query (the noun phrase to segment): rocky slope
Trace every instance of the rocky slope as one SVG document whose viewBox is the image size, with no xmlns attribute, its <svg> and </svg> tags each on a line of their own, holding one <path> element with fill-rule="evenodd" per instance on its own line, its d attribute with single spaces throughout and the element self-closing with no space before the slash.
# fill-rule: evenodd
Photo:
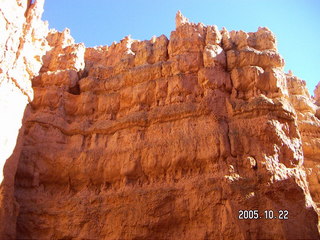
<svg viewBox="0 0 320 240">
<path fill-rule="evenodd" d="M 284 61 L 277 51 L 275 37 L 268 28 L 259 28 L 257 32 L 229 31 L 212 26 L 191 23 L 178 12 L 176 19 L 176 27 L 169 39 L 163 35 L 147 41 L 138 41 L 127 37 L 112 46 L 89 48 L 75 43 L 68 30 L 61 33 L 53 30 L 41 36 L 39 42 L 26 42 L 24 46 L 35 46 L 40 57 L 26 56 L 37 60 L 38 67 L 24 79 L 29 86 L 32 101 L 26 108 L 21 131 L 14 154 L 16 162 L 3 171 L 14 178 L 5 176 L 7 191 L 1 193 L 1 206 L 9 206 L 11 219 L 2 214 L 0 220 L 9 227 L 0 230 L 3 237 L 22 239 L 318 239 L 319 168 L 320 150 L 320 131 L 319 108 L 306 90 L 305 83 L 294 76 L 283 72 Z M 261 218 L 254 220 L 239 220 L 239 210 L 259 210 Z M 265 219 L 264 210 L 273 210 L 278 219 Z M 33 30 L 34 24 L 17 13 L 24 25 Z M 279 220 L 279 210 L 288 210 L 288 220 Z M 29 15 L 40 23 L 38 10 Z M 41 2 L 36 2 L 30 9 L 41 9 Z M 19 114 L 23 114 L 23 109 L 15 109 Z M 7 65 L 15 72 L 14 65 Z"/>
</svg>

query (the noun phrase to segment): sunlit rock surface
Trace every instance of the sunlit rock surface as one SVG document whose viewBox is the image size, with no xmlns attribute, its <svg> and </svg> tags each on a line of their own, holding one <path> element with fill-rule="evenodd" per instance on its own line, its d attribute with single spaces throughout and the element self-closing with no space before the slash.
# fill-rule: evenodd
<svg viewBox="0 0 320 240">
<path fill-rule="evenodd" d="M 1 98 L 0 104 L 15 110 L 20 117 L 17 125 L 1 137 L 17 136 L 22 121 L 22 126 L 15 151 L 15 164 L 5 170 L 4 182 L 9 178 L 6 192 L 1 184 L 1 209 L 9 206 L 11 217 L 2 214 L 0 220 L 6 227 L 1 229 L 1 236 L 20 239 L 319 239 L 318 225 L 320 150 L 320 122 L 316 103 L 319 93 L 313 99 L 307 91 L 304 82 L 291 74 L 283 73 L 284 60 L 277 51 L 275 35 L 267 28 L 259 28 L 257 32 L 230 31 L 213 26 L 192 23 L 178 11 L 176 18 L 176 28 L 168 38 L 164 35 L 144 41 L 133 40 L 129 36 L 110 46 L 87 48 L 82 44 L 75 43 L 68 29 L 61 33 L 54 30 L 46 31 L 46 27 L 39 19 L 42 7 L 40 1 L 30 6 L 26 19 L 23 11 L 14 13 L 21 19 L 21 28 L 35 29 L 31 32 L 39 37 L 37 42 L 27 41 L 28 35 L 22 39 L 27 42 L 24 46 L 36 49 L 24 58 L 33 60 L 30 74 L 21 80 L 28 86 L 24 92 L 15 85 L 16 92 L 0 88 L 9 97 Z M 259 210 L 261 218 L 254 220 L 239 220 L 239 210 Z M 24 61 L 19 69 L 9 63 L 2 68 L 15 74 L 29 64 Z M 20 108 L 11 107 L 14 103 L 6 102 L 7 98 L 15 98 L 15 93 L 22 98 Z M 273 210 L 277 219 L 265 219 L 264 210 Z M 279 219 L 279 210 L 288 210 L 288 220 Z M 11 59 L 6 57 L 0 66 Z M 10 75 L 4 75 L 10 84 Z M 10 155 L 1 157 L 4 162 Z"/>
<path fill-rule="evenodd" d="M 28 1 L 2 0 L 0 3 L 0 100 L 0 110 L 1 114 L 0 121 L 0 185 L 0 239 L 9 239 L 14 238 L 16 229 L 16 220 L 19 208 L 14 197 L 14 180 L 22 144 L 23 129 L 22 122 L 26 106 L 33 100 L 33 92 L 31 79 L 37 75 L 42 65 L 42 57 L 46 51 L 46 38 L 48 30 L 47 24 L 41 20 L 41 15 L 43 11 L 43 1 L 39 1 L 35 4 L 29 5 Z M 18 141 L 18 135 L 21 127 L 21 135 Z"/>
</svg>

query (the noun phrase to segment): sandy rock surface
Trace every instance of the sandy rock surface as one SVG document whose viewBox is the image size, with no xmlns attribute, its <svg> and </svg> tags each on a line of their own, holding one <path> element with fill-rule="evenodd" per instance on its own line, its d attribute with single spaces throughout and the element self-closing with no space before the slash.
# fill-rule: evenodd
<svg viewBox="0 0 320 240">
<path fill-rule="evenodd" d="M 24 124 L 23 118 L 27 104 L 33 100 L 33 92 L 31 79 L 37 75 L 42 65 L 42 57 L 46 52 L 47 43 L 46 38 L 48 31 L 47 23 L 44 23 L 41 19 L 41 15 L 43 11 L 43 1 L 38 1 L 37 5 L 33 4 L 31 5 L 24 1 L 2 0 L 0 4 L 0 30 L 1 34 L 0 39 L 0 110 L 1 114 L 0 121 L 0 167 L 1 171 L 0 176 L 0 239 L 9 239 L 14 238 L 16 230 L 15 224 L 19 209 L 18 205 L 14 197 L 14 179 L 19 159 L 22 144 Z"/>
<path fill-rule="evenodd" d="M 10 134 L 1 134 L 1 144 L 8 153 L 0 152 L 4 176 L 0 190 L 0 238 L 7 239 L 319 239 L 318 220 L 320 201 L 319 181 L 320 177 L 320 134 L 319 105 L 319 86 L 313 99 L 306 89 L 305 82 L 293 75 L 284 73 L 284 60 L 277 51 L 275 35 L 267 28 L 259 28 L 257 32 L 230 31 L 213 26 L 192 23 L 178 11 L 176 18 L 176 28 L 168 38 L 163 35 L 143 42 L 126 37 L 110 46 L 87 48 L 82 44 L 75 43 L 68 29 L 62 32 L 51 30 L 40 19 L 44 2 L 39 1 L 29 6 L 23 1 L 5 1 L 9 9 L 0 9 L 4 13 L 0 20 L 11 23 L 0 25 L 5 35 L 1 38 L 0 87 L 0 107 L 8 112 L 3 121 L 17 121 L 11 129 L 7 129 Z M 259 219 L 239 219 L 241 210 L 259 210 Z M 277 219 L 265 219 L 264 210 L 272 210 Z M 288 211 L 288 219 L 281 220 L 279 211 Z"/>
</svg>

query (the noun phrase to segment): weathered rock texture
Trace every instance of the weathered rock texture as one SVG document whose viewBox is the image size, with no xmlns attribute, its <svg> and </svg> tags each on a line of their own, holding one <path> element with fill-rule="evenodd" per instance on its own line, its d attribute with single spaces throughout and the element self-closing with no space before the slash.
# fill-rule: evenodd
<svg viewBox="0 0 320 240">
<path fill-rule="evenodd" d="M 315 93 L 315 98 L 316 102 L 311 98 L 306 88 L 305 82 L 292 75 L 287 75 L 287 79 L 288 87 L 290 95 L 290 100 L 296 111 L 297 117 L 298 128 L 301 135 L 304 157 L 304 165 L 308 174 L 308 178 L 309 186 L 311 193 L 313 199 L 319 208 L 320 206 L 320 189 L 319 185 L 320 181 L 320 116 L 319 112 L 320 108 L 315 104 L 319 104 L 318 99 L 317 91 L 319 87 L 316 88 Z"/>
<path fill-rule="evenodd" d="M 45 54 L 46 42 L 46 37 L 48 30 L 47 24 L 40 20 L 43 9 L 43 2 L 40 1 L 36 4 L 29 5 L 27 1 L 2 0 L 0 3 L 0 100 L 0 110 L 1 114 L 0 121 L 0 182 L 0 239 L 9 239 L 14 237 L 16 229 L 15 223 L 18 212 L 18 206 L 14 198 L 14 179 L 16 171 L 22 139 L 17 140 L 18 133 L 22 125 L 22 120 L 26 106 L 33 98 L 33 90 L 31 84 L 31 80 L 39 71 L 42 65 L 41 57 Z"/>
<path fill-rule="evenodd" d="M 269 29 L 260 27 L 256 33 L 220 30 L 215 26 L 190 23 L 179 11 L 176 17 L 176 28 L 168 39 L 163 35 L 147 41 L 137 41 L 128 37 L 110 46 L 87 48 L 82 44 L 75 44 L 67 29 L 62 33 L 51 30 L 37 50 L 41 52 L 48 45 L 46 55 L 36 59 L 41 66 L 40 75 L 34 76 L 38 68 L 24 80 L 32 79 L 33 100 L 27 108 L 16 153 L 19 158 L 18 169 L 12 168 L 8 173 L 15 177 L 14 189 L 11 181 L 10 189 L 16 195 L 1 195 L 15 212 L 10 219 L 1 216 L 1 223 L 10 224 L 11 228 L 2 230 L 2 236 L 14 237 L 14 227 L 17 239 L 319 239 L 318 218 L 320 159 L 319 109 L 306 90 L 304 81 L 283 72 L 284 61 L 277 51 L 275 37 Z M 272 219 L 238 220 L 239 210 L 256 210 L 263 216 L 264 210 L 289 210 L 289 220 Z M 34 28 L 26 19 L 26 27 Z M 16 200 L 20 209 L 13 208 Z M 28 45 L 35 46 L 31 41 Z"/>
</svg>

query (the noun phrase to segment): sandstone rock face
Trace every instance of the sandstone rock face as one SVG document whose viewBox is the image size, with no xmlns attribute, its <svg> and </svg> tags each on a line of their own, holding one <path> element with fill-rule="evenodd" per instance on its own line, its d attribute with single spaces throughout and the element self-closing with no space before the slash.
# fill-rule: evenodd
<svg viewBox="0 0 320 240">
<path fill-rule="evenodd" d="M 0 110 L 1 114 L 0 123 L 0 171 L 0 207 L 0 239 L 9 239 L 14 237 L 16 228 L 15 225 L 18 210 L 16 202 L 14 198 L 14 179 L 20 152 L 21 138 L 17 141 L 18 133 L 22 125 L 22 120 L 26 106 L 33 98 L 33 90 L 31 86 L 31 80 L 39 71 L 42 65 L 42 57 L 45 53 L 46 44 L 47 24 L 40 20 L 43 9 L 43 1 L 38 1 L 37 4 L 28 4 L 29 1 L 13 0 L 2 0 L 0 6 L 0 30 L 1 34 L 0 41 Z"/>
<path fill-rule="evenodd" d="M 319 121 L 316 106 L 307 91 L 304 82 L 293 76 L 283 72 L 284 61 L 277 51 L 275 37 L 269 29 L 260 27 L 256 33 L 220 30 L 216 27 L 192 23 L 178 11 L 175 28 L 169 39 L 163 35 L 147 41 L 138 41 L 127 37 L 110 46 L 90 48 L 75 43 L 68 30 L 60 33 L 51 29 L 37 49 L 42 53 L 44 48 L 47 52 L 28 79 L 32 78 L 33 101 L 28 105 L 16 151 L 19 161 L 16 172 L 13 168 L 10 175 L 15 176 L 15 185 L 10 188 L 16 196 L 1 195 L 8 202 L 16 201 L 20 211 L 15 210 L 18 219 L 0 219 L 13 227 L 2 230 L 5 236 L 14 236 L 14 228 L 18 239 L 318 239 L 319 166 Z M 254 220 L 239 220 L 239 210 L 259 210 L 261 218 Z M 264 210 L 273 210 L 278 219 L 265 219 Z M 279 210 L 288 210 L 288 220 L 279 220 Z"/>
<path fill-rule="evenodd" d="M 319 209 L 320 205 L 320 190 L 319 186 L 320 180 L 320 124 L 319 107 L 314 103 L 316 103 L 310 96 L 306 87 L 306 83 L 296 77 L 291 75 L 287 75 L 287 79 L 288 87 L 290 94 L 290 100 L 296 111 L 298 121 L 298 125 L 299 131 L 301 135 L 304 157 L 304 166 L 306 167 L 306 171 L 308 175 L 308 180 L 312 197 Z M 315 99 L 317 102 L 318 98 L 317 92 L 319 87 L 317 87 L 315 91 Z"/>
<path fill-rule="evenodd" d="M 320 81 L 316 87 L 315 91 L 314 91 L 316 103 L 319 107 L 320 104 Z"/>
</svg>

